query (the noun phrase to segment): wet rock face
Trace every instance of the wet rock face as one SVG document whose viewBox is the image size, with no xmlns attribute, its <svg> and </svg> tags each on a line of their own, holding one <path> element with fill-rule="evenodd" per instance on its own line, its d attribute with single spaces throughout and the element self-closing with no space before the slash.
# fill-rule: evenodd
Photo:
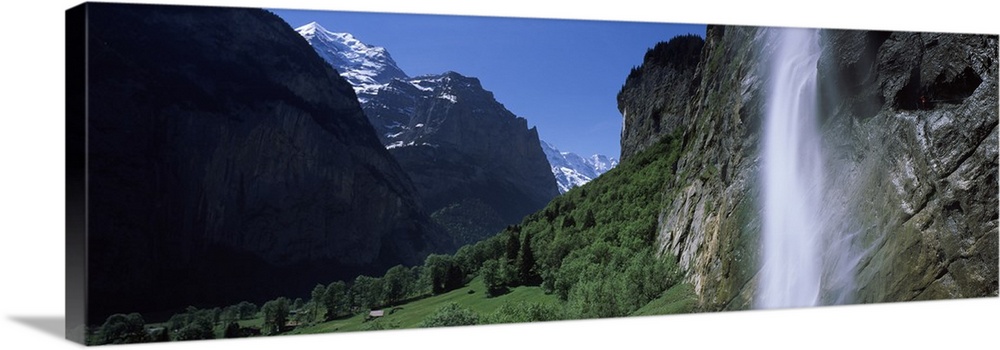
<svg viewBox="0 0 1000 350">
<path fill-rule="evenodd" d="M 825 246 L 848 245 L 854 256 L 826 262 L 851 273 L 850 283 L 826 276 L 822 303 L 859 302 L 863 303 L 998 295 L 997 208 L 997 36 L 822 30 L 823 52 L 819 62 L 820 126 L 825 155 Z M 626 121 L 623 137 L 623 157 L 627 135 L 641 135 L 645 138 L 683 137 L 685 147 L 674 178 L 666 189 L 669 199 L 659 216 L 659 241 L 663 250 L 678 257 L 706 310 L 751 308 L 760 258 L 759 151 L 767 71 L 762 63 L 769 51 L 764 28 L 710 26 L 694 77 L 689 80 L 648 82 L 629 79 L 619 98 Z M 658 133 L 650 129 L 649 115 L 629 112 L 663 105 L 663 101 L 690 101 L 671 109 L 685 112 L 670 118 L 672 133 Z M 633 151 L 642 149 L 641 142 L 631 142 Z M 848 237 L 835 243 L 830 237 Z"/>
<path fill-rule="evenodd" d="M 98 322 L 110 312 L 154 311 L 194 305 L 224 305 L 246 299 L 258 301 L 360 273 L 376 273 L 398 263 L 418 264 L 427 253 L 453 250 L 450 241 L 419 205 L 413 184 L 379 141 L 361 109 L 352 88 L 279 18 L 262 10 L 95 4 L 88 8 L 90 67 L 89 114 L 90 276 L 91 317 Z"/>
<path fill-rule="evenodd" d="M 690 95 L 676 99 L 689 101 L 686 114 L 681 117 L 672 136 L 684 138 L 684 152 L 676 166 L 676 175 L 668 189 L 674 198 L 663 208 L 659 220 L 659 238 L 663 251 L 673 254 L 688 272 L 688 281 L 694 285 L 703 309 L 709 310 L 750 308 L 759 257 L 760 211 L 758 202 L 760 165 L 758 153 L 760 138 L 759 126 L 763 117 L 763 93 L 766 83 L 760 49 L 767 34 L 752 27 L 729 27 L 709 26 L 694 82 L 698 83 Z"/>
<path fill-rule="evenodd" d="M 997 36 L 920 33 L 890 33 L 866 63 L 853 66 L 844 64 L 848 49 L 854 44 L 866 40 L 864 32 L 830 32 L 821 63 L 821 71 L 832 75 L 863 74 L 870 77 L 856 98 L 849 97 L 831 105 L 833 118 L 828 121 L 824 137 L 837 152 L 831 156 L 829 178 L 844 187 L 854 186 L 865 195 L 831 194 L 831 200 L 842 204 L 853 221 L 850 230 L 861 233 L 855 243 L 867 252 L 858 267 L 856 301 L 873 302 L 989 296 L 997 294 L 997 147 Z M 885 101 L 880 107 L 859 106 L 863 101 Z M 878 110 L 872 116 L 861 115 L 856 110 Z"/>
</svg>

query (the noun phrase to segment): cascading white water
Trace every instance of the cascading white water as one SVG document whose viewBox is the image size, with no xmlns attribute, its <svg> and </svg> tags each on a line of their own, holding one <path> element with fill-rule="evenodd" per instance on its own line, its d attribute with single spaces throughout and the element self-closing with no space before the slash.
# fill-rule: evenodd
<svg viewBox="0 0 1000 350">
<path fill-rule="evenodd" d="M 755 303 L 757 308 L 783 308 L 813 306 L 819 303 L 823 260 L 819 245 L 822 233 L 819 217 L 823 185 L 820 146 L 820 138 L 815 125 L 817 102 L 817 64 L 820 54 L 818 33 L 815 29 L 775 29 L 776 46 L 771 58 L 770 77 L 766 101 L 763 158 L 763 178 L 764 210 L 762 240 L 763 263 Z"/>
</svg>

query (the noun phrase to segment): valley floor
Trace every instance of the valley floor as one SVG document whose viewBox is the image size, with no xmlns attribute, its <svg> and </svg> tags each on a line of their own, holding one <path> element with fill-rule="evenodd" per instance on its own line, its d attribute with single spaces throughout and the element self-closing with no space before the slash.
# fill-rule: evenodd
<svg viewBox="0 0 1000 350">
<path fill-rule="evenodd" d="M 422 322 L 441 308 L 451 303 L 455 303 L 478 314 L 483 321 L 504 305 L 520 305 L 532 303 L 555 307 L 560 310 L 564 304 L 553 294 L 545 294 L 540 287 L 524 286 L 513 288 L 506 294 L 490 298 L 486 297 L 484 285 L 481 278 L 477 277 L 461 288 L 439 295 L 414 300 L 397 306 L 384 309 L 384 316 L 376 320 L 367 320 L 369 313 L 363 312 L 352 316 L 315 324 L 301 326 L 282 334 L 319 334 L 323 333 L 361 331 L 377 329 L 396 329 L 419 328 Z M 632 316 L 646 316 L 688 313 L 696 311 L 697 299 L 690 285 L 682 283 L 670 288 L 659 297 L 633 313 Z M 260 327 L 263 320 L 260 317 L 239 322 L 242 327 Z M 221 328 L 217 330 L 221 339 Z M 381 322 L 381 326 L 373 325 Z"/>
</svg>

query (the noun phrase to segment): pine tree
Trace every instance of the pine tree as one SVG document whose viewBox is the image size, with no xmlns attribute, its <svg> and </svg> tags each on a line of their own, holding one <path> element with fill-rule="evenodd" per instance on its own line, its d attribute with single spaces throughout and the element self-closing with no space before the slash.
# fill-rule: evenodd
<svg viewBox="0 0 1000 350">
<path fill-rule="evenodd" d="M 540 284 L 539 278 L 535 266 L 536 262 L 531 247 L 531 237 L 529 233 L 525 233 L 524 241 L 521 245 L 520 258 L 518 261 L 518 278 L 521 284 L 526 285 L 536 285 Z"/>
<path fill-rule="evenodd" d="M 592 211 L 593 210 L 587 209 L 586 213 L 585 214 L 583 225 L 583 229 L 587 229 L 596 226 L 596 220 Z"/>
<path fill-rule="evenodd" d="M 567 215 L 563 218 L 562 227 L 565 228 L 570 228 L 575 226 L 576 225 L 575 220 L 574 220 L 572 215 Z"/>
<path fill-rule="evenodd" d="M 508 231 L 506 246 L 506 257 L 509 262 L 513 262 L 516 261 L 520 248 L 519 236 L 517 232 L 513 231 Z"/>
</svg>

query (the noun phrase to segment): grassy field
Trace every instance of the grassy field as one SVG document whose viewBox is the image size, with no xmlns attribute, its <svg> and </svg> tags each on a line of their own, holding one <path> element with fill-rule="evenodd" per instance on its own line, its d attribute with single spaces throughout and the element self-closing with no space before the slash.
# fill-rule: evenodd
<svg viewBox="0 0 1000 350">
<path fill-rule="evenodd" d="M 493 313 L 504 304 L 514 305 L 532 303 L 562 307 L 563 303 L 554 294 L 545 294 L 540 287 L 518 287 L 511 289 L 509 293 L 488 299 L 484 292 L 485 288 L 481 278 L 477 277 L 461 288 L 439 295 L 416 300 L 391 308 L 386 308 L 384 317 L 377 321 L 382 324 L 400 328 L 418 328 L 422 321 L 442 307 L 453 302 L 477 313 L 481 320 Z M 696 312 L 697 300 L 691 285 L 684 283 L 680 283 L 668 289 L 658 298 L 632 313 L 631 316 L 644 316 Z M 372 321 L 365 322 L 367 312 L 353 316 L 308 326 L 301 326 L 283 334 L 308 334 L 359 331 L 371 329 Z M 238 321 L 241 327 L 261 327 L 263 320 L 258 314 L 256 318 Z M 215 327 L 216 338 L 222 338 L 225 327 L 220 324 Z M 150 327 L 165 326 L 166 322 L 149 324 Z"/>
<path fill-rule="evenodd" d="M 685 283 L 678 283 L 664 292 L 662 296 L 653 300 L 646 305 L 632 313 L 631 316 L 644 316 L 688 313 L 695 312 L 698 301 L 692 285 Z"/>
<path fill-rule="evenodd" d="M 484 286 L 480 278 L 476 278 L 464 287 L 441 295 L 425 298 L 401 305 L 391 314 L 387 308 L 386 314 L 379 322 L 396 324 L 401 328 L 415 328 L 429 315 L 448 303 L 454 302 L 479 314 L 481 318 L 494 312 L 497 308 L 506 303 L 514 304 L 531 302 L 545 304 L 560 305 L 561 303 L 555 295 L 547 295 L 538 287 L 516 287 L 508 294 L 488 299 L 483 292 Z M 663 295 L 633 313 L 632 316 L 640 316 L 688 313 L 696 311 L 697 299 L 690 284 L 680 283 L 665 291 Z M 299 328 L 285 334 L 308 334 L 365 330 L 365 315 L 356 315 L 351 317 Z"/>
<path fill-rule="evenodd" d="M 403 328 L 416 328 L 429 315 L 449 303 L 454 302 L 477 313 L 482 317 L 491 314 L 499 307 L 505 303 L 518 303 L 533 302 L 543 304 L 559 304 L 560 302 L 555 295 L 546 295 L 540 287 L 521 287 L 513 288 L 508 294 L 488 299 L 484 293 L 485 288 L 479 276 L 464 287 L 439 295 L 417 300 L 398 306 L 392 312 L 387 308 L 384 316 L 379 322 L 396 324 Z M 365 314 L 304 327 L 300 327 L 286 334 L 306 334 L 365 330 Z"/>
</svg>

